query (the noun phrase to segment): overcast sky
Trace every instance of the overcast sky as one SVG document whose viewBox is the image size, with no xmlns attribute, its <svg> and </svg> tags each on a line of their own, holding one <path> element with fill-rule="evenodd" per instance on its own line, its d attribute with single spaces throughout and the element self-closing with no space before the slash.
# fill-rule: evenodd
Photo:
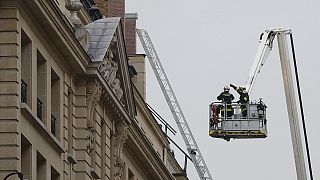
<svg viewBox="0 0 320 180">
<path fill-rule="evenodd" d="M 295 180 L 296 176 L 290 132 L 278 51 L 276 43 L 262 71 L 257 80 L 250 98 L 255 99 L 262 97 L 267 105 L 268 135 L 267 139 L 235 140 L 227 141 L 211 138 L 208 134 L 208 104 L 216 100 L 216 96 L 221 92 L 223 87 L 229 83 L 244 84 L 258 47 L 259 36 L 266 28 L 281 27 L 291 28 L 293 32 L 304 108 L 314 175 L 314 179 L 320 179 L 320 158 L 319 131 L 320 123 L 318 107 L 320 82 L 319 62 L 320 23 L 320 1 L 316 0 L 271 0 L 267 1 L 255 0 L 217 0 L 126 0 L 126 12 L 137 12 L 139 16 L 137 27 L 148 31 L 186 118 L 212 176 L 216 180 L 269 180 L 274 179 Z M 178 130 L 150 66 L 147 61 L 147 102 L 177 130 Z M 188 163 L 188 175 L 190 180 L 200 179 L 191 162 Z M 185 151 L 186 149 L 180 134 L 172 137 Z M 137 53 L 144 53 L 140 45 Z M 183 157 L 177 156 L 179 162 L 183 162 Z"/>
</svg>

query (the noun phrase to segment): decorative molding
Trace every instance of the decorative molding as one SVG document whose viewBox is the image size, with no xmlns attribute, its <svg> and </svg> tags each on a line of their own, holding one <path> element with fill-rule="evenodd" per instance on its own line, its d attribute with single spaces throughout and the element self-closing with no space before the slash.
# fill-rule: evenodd
<svg viewBox="0 0 320 180">
<path fill-rule="evenodd" d="M 121 99 L 123 95 L 123 90 L 121 88 L 121 83 L 119 79 L 117 78 L 116 77 L 113 81 L 112 85 L 113 89 L 112 89 L 118 99 L 121 100 Z"/>
<path fill-rule="evenodd" d="M 102 87 L 98 81 L 96 80 L 94 81 L 88 82 L 86 88 L 86 107 L 87 105 L 86 111 L 87 109 L 86 116 L 87 120 L 86 137 L 86 145 L 89 155 L 93 151 L 94 147 L 95 138 L 94 137 L 95 130 L 94 123 L 96 117 L 95 110 L 97 105 L 101 98 L 102 92 Z"/>
<path fill-rule="evenodd" d="M 98 69 L 112 90 L 115 94 L 117 98 L 117 99 L 121 101 L 123 95 L 123 91 L 121 87 L 121 82 L 119 78 L 117 78 L 117 72 L 119 68 L 118 65 L 119 64 L 115 61 L 116 57 L 115 58 L 112 51 L 110 47 L 104 59 L 99 66 Z"/>
<path fill-rule="evenodd" d="M 93 121 L 95 109 L 96 106 L 100 100 L 102 93 L 102 87 L 96 79 L 95 81 L 87 83 L 86 94 L 86 103 L 87 109 L 86 107 L 87 113 L 87 124 L 88 128 L 93 128 Z"/>
<path fill-rule="evenodd" d="M 52 134 L 48 129 L 44 123 L 35 115 L 27 104 L 23 103 L 20 104 L 21 112 L 24 116 L 28 116 L 27 117 L 26 119 L 36 128 L 39 134 L 40 134 L 46 138 L 48 143 L 60 154 L 65 153 L 65 150 L 63 146 L 59 140 L 54 136 Z"/>
<path fill-rule="evenodd" d="M 77 39 L 85 51 L 87 52 L 90 46 L 90 41 L 91 43 L 89 32 L 85 29 L 83 25 L 82 24 L 80 25 L 75 26 L 75 33 L 74 31 L 75 35 L 76 39 Z"/>
<path fill-rule="evenodd" d="M 115 155 L 116 157 L 121 156 L 123 145 L 126 141 L 128 137 L 128 124 L 123 120 L 119 121 L 121 122 L 115 122 L 115 145 L 114 143 L 115 149 Z"/>
<path fill-rule="evenodd" d="M 65 5 L 66 9 L 68 9 L 70 12 L 71 13 L 69 19 L 71 23 L 75 26 L 77 25 L 81 25 L 82 24 L 81 21 L 77 15 L 78 11 L 83 7 L 82 2 L 81 4 L 80 0 L 67 0 Z"/>
<path fill-rule="evenodd" d="M 126 164 L 122 158 L 122 154 L 123 146 L 126 141 L 128 137 L 128 124 L 123 120 L 122 120 L 118 122 L 115 122 L 115 128 L 114 141 L 113 145 L 114 151 L 113 158 L 114 156 L 114 165 L 113 163 L 114 169 L 114 173 L 113 171 L 114 179 L 117 180 L 123 180 L 126 178 L 125 171 Z"/>
<path fill-rule="evenodd" d="M 126 179 L 125 168 L 126 170 L 126 165 L 123 159 L 122 159 L 118 157 L 117 156 L 115 165 L 114 170 L 114 179 L 117 180 L 124 180 Z"/>
<path fill-rule="evenodd" d="M 94 132 L 95 132 L 94 128 L 88 128 L 86 131 L 86 144 L 87 142 L 86 146 L 88 153 L 91 154 L 94 148 L 94 141 L 95 143 Z"/>
</svg>

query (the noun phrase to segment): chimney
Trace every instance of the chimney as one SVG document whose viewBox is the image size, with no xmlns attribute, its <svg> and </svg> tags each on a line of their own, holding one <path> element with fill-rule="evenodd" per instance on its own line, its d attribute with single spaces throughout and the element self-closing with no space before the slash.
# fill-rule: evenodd
<svg viewBox="0 0 320 180">
<path fill-rule="evenodd" d="M 127 54 L 129 55 L 133 55 L 136 54 L 136 21 L 138 18 L 138 14 L 136 13 L 126 13 L 125 16 L 125 38 Z"/>
<path fill-rule="evenodd" d="M 108 11 L 108 6 L 109 8 L 108 4 L 108 0 L 95 0 L 93 1 L 97 4 L 96 5 L 100 10 L 102 15 L 106 17 L 107 17 Z"/>
<path fill-rule="evenodd" d="M 109 17 L 121 17 L 123 21 L 124 20 L 125 10 L 125 0 L 108 0 L 108 12 L 106 16 Z"/>
<path fill-rule="evenodd" d="M 124 20 L 125 10 L 125 0 L 94 0 L 97 6 L 105 17 L 121 17 L 123 21 Z"/>
</svg>

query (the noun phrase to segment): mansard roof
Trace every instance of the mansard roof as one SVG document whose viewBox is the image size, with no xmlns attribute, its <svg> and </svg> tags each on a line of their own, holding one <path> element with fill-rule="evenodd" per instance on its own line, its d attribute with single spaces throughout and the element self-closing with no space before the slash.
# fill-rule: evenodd
<svg viewBox="0 0 320 180">
<path fill-rule="evenodd" d="M 128 59 L 126 51 L 121 19 L 120 17 L 107 17 L 109 18 L 100 19 L 85 26 L 89 36 L 89 48 L 87 51 L 88 56 L 91 58 L 92 63 L 90 68 L 94 69 L 93 73 L 97 75 L 101 78 L 101 82 L 104 83 L 110 94 L 114 94 L 116 99 L 121 102 L 121 106 L 123 106 L 132 118 L 136 113 L 133 95 L 131 79 L 130 79 Z M 90 74 L 92 72 L 88 71 L 86 72 Z"/>
<path fill-rule="evenodd" d="M 99 62 L 103 61 L 103 59 L 112 40 L 112 38 L 120 22 L 121 17 L 110 17 L 106 18 L 100 19 L 89 24 L 85 26 L 85 29 L 89 32 L 90 40 L 90 44 L 89 48 L 87 52 L 89 56 L 93 62 Z"/>
</svg>

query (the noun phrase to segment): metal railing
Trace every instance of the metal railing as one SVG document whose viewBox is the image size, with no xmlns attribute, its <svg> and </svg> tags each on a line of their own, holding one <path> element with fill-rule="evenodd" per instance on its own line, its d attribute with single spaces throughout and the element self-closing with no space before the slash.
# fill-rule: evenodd
<svg viewBox="0 0 320 180">
<path fill-rule="evenodd" d="M 21 79 L 21 102 L 26 103 L 27 103 L 27 83 L 25 82 Z"/>
<path fill-rule="evenodd" d="M 56 135 L 56 123 L 57 119 L 51 114 L 51 132 L 55 137 Z"/>
<path fill-rule="evenodd" d="M 259 125 L 259 129 L 261 130 L 266 128 L 266 107 L 262 101 L 258 102 L 254 101 L 246 104 L 241 104 L 235 103 L 227 104 L 219 102 L 215 102 L 209 105 L 209 109 L 210 108 L 209 112 L 210 122 L 210 129 L 215 130 L 220 130 L 225 129 L 224 125 L 227 124 L 231 127 L 236 127 L 231 124 L 238 123 L 236 129 L 243 130 L 249 130 L 252 128 L 252 124 Z"/>
<path fill-rule="evenodd" d="M 176 135 L 177 131 L 168 123 L 152 108 L 148 103 L 147 106 L 156 119 L 160 121 L 161 123 L 161 128 L 163 124 L 164 126 L 164 131 L 167 136 L 167 132 L 168 130 L 174 135 Z"/>
<path fill-rule="evenodd" d="M 41 105 L 43 105 L 42 101 L 38 98 L 37 99 L 37 116 L 41 121 L 42 119 L 43 106 Z"/>
</svg>

